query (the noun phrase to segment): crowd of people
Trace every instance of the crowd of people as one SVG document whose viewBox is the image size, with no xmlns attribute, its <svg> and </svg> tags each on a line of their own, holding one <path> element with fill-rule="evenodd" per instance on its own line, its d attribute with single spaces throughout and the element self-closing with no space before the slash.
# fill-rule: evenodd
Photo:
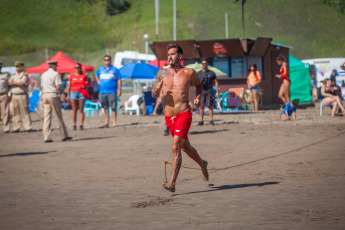
<svg viewBox="0 0 345 230">
<path fill-rule="evenodd" d="M 44 126 L 43 124 L 44 141 L 47 142 L 53 141 L 50 135 L 51 117 L 52 110 L 57 115 L 63 141 L 70 139 L 61 114 L 61 104 L 68 103 L 72 111 L 73 130 L 77 130 L 78 125 L 80 130 L 84 130 L 84 122 L 85 118 L 84 109 L 85 100 L 90 98 L 99 100 L 100 104 L 105 111 L 105 121 L 99 128 L 108 128 L 110 123 L 110 116 L 112 121 L 112 127 L 116 127 L 117 105 L 118 99 L 121 95 L 122 91 L 121 75 L 118 69 L 111 64 L 111 56 L 107 55 L 104 58 L 104 65 L 99 68 L 95 74 L 95 80 L 92 82 L 88 76 L 82 72 L 82 64 L 76 63 L 74 72 L 69 75 L 69 78 L 65 78 L 65 74 L 57 74 L 56 69 L 58 63 L 54 62 L 49 62 L 49 68 L 41 77 L 41 84 L 42 100 L 44 112 Z M 28 110 L 28 89 L 31 87 L 38 87 L 37 81 L 31 82 L 24 70 L 24 63 L 19 61 L 15 61 L 16 73 L 11 76 L 1 73 L 2 64 L 0 61 L 0 100 L 2 120 L 5 133 L 11 132 L 19 132 L 22 125 L 25 132 L 32 132 L 31 119 Z M 200 119 L 197 125 L 204 125 L 204 115 L 205 107 L 208 108 L 210 119 L 209 123 L 214 126 L 213 115 L 213 110 L 216 98 L 220 100 L 219 85 L 216 75 L 212 70 L 208 69 L 209 63 L 207 58 L 201 59 L 202 70 L 197 73 L 197 77 L 202 87 L 202 91 L 199 110 Z M 281 114 L 281 119 L 285 120 L 296 119 L 296 110 L 299 100 L 290 101 L 290 91 L 291 81 L 289 77 L 289 73 L 288 62 L 284 56 L 279 55 L 276 60 L 277 65 L 280 66 L 280 72 L 274 76 L 282 80 L 278 95 L 284 105 Z M 329 78 L 325 79 L 321 88 L 320 95 L 323 99 L 323 105 L 328 105 L 332 106 L 332 116 L 345 113 L 342 103 L 341 87 L 336 84 L 337 71 L 333 70 Z M 250 63 L 247 73 L 247 84 L 249 95 L 249 103 L 253 112 L 258 112 L 259 106 L 260 85 L 262 78 L 261 74 L 257 67 L 256 63 Z M 152 115 L 157 115 L 160 106 L 166 107 L 166 102 L 162 94 L 158 96 Z M 317 96 L 315 75 L 311 76 L 312 94 L 314 100 Z M 345 61 L 340 67 L 345 70 Z M 168 129 L 166 128 L 163 134 L 168 135 Z M 50 94 L 53 95 L 54 99 L 48 99 Z M 9 89 L 11 89 L 11 97 L 8 97 Z M 12 130 L 10 127 L 10 117 L 12 120 Z M 77 117 L 79 113 L 79 123 L 77 126 Z M 47 83 L 46 79 L 52 80 Z"/>
<path fill-rule="evenodd" d="M 175 193 L 176 182 L 182 163 L 181 151 L 183 151 L 200 166 L 204 180 L 208 181 L 207 161 L 202 159 L 189 141 L 188 134 L 192 121 L 192 116 L 188 94 L 191 82 L 196 88 L 196 96 L 193 102 L 195 106 L 200 107 L 200 120 L 197 125 L 204 125 L 204 110 L 206 106 L 209 110 L 210 124 L 214 126 L 213 115 L 213 109 L 215 98 L 219 98 L 219 85 L 215 73 L 208 69 L 208 59 L 201 59 L 202 70 L 197 73 L 192 69 L 185 68 L 181 63 L 183 56 L 183 49 L 177 44 L 169 44 L 167 48 L 169 67 L 159 70 L 156 77 L 156 82 L 152 89 L 152 97 L 157 98 L 157 105 L 154 112 L 156 115 L 158 104 L 163 103 L 166 126 L 166 132 L 170 132 L 173 138 L 172 149 L 173 158 L 171 179 L 163 184 L 164 188 Z M 83 72 L 81 63 L 75 63 L 75 72 L 71 73 L 67 80 L 57 72 L 58 61 L 50 61 L 48 70 L 42 74 L 40 87 L 42 94 L 42 100 L 44 117 L 43 128 L 43 139 L 45 143 L 53 142 L 51 131 L 52 112 L 56 114 L 62 141 L 67 141 L 73 139 L 69 135 L 62 114 L 62 106 L 60 102 L 69 101 L 72 109 L 73 130 L 77 129 L 77 113 L 79 109 L 79 129 L 83 130 L 85 116 L 83 110 L 86 99 L 90 98 L 90 94 L 86 88 L 90 88 L 90 80 Z M 24 69 L 24 62 L 15 61 L 16 73 L 11 76 L 1 73 L 2 64 L 0 61 L 0 106 L 5 134 L 10 132 L 9 88 L 11 89 L 12 117 L 12 132 L 19 132 L 22 124 L 25 132 L 33 132 L 28 106 L 28 95 L 29 79 Z M 101 106 L 105 111 L 105 122 L 98 128 L 109 128 L 110 115 L 112 119 L 112 126 L 116 127 L 117 105 L 117 99 L 121 96 L 122 90 L 121 74 L 118 69 L 111 64 L 111 56 L 105 54 L 104 59 L 105 64 L 96 71 L 95 82 L 99 87 L 99 99 Z M 290 100 L 290 88 L 291 84 L 287 60 L 281 55 L 276 59 L 277 65 L 281 67 L 279 74 L 274 75 L 282 81 L 278 96 L 284 104 L 284 108 L 280 115 L 282 120 L 296 119 L 296 110 L 299 103 L 299 99 Z M 329 79 L 325 80 L 321 89 L 321 94 L 323 98 L 323 104 L 332 106 L 332 117 L 339 109 L 344 116 L 345 110 L 342 104 L 339 89 L 335 82 L 336 73 L 334 71 Z M 260 91 L 259 85 L 262 79 L 260 71 L 258 71 L 256 63 L 249 64 L 247 75 L 247 83 L 249 94 L 249 100 L 253 112 L 257 112 L 259 108 L 258 100 Z M 345 61 L 340 68 L 345 69 Z M 216 88 L 215 96 L 212 88 Z"/>
</svg>

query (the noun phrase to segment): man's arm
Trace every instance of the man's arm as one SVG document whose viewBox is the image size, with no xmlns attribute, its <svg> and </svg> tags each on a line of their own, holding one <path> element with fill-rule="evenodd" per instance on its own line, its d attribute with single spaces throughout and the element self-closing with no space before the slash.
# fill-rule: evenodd
<svg viewBox="0 0 345 230">
<path fill-rule="evenodd" d="M 168 72 L 164 70 L 159 70 L 156 76 L 156 81 L 152 89 L 152 97 L 155 98 L 159 97 L 161 89 L 163 85 L 163 81 L 162 81 L 164 77 L 164 75 L 163 77 L 164 72 Z"/>
<path fill-rule="evenodd" d="M 99 77 L 95 76 L 95 78 L 98 84 L 100 84 L 100 80 Z"/>
<path fill-rule="evenodd" d="M 15 82 L 13 81 L 13 77 L 11 77 L 8 83 L 9 86 L 18 86 L 19 87 L 26 86 L 25 80 L 20 79 L 20 81 L 19 82 Z"/>
<path fill-rule="evenodd" d="M 61 88 L 61 84 L 57 84 L 59 85 L 56 85 L 56 88 L 59 92 Z"/>
<path fill-rule="evenodd" d="M 117 82 L 117 97 L 120 97 L 122 94 L 122 83 L 121 79 L 118 79 Z"/>
<path fill-rule="evenodd" d="M 219 84 L 217 79 L 215 79 L 215 84 L 216 92 L 216 96 L 215 94 L 216 98 L 220 99 L 219 98 Z"/>
<path fill-rule="evenodd" d="M 195 85 L 197 94 L 195 100 L 194 98 L 194 103 L 196 107 L 200 106 L 200 100 L 202 93 L 202 84 L 201 84 L 199 79 L 198 78 L 196 73 L 195 70 L 191 70 L 193 71 L 192 78 L 192 80 L 191 80 L 193 83 Z"/>
</svg>

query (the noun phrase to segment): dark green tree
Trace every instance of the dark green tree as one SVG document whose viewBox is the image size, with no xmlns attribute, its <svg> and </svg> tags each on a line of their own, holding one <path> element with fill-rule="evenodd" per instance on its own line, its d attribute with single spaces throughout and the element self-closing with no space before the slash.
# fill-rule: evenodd
<svg viewBox="0 0 345 230">
<path fill-rule="evenodd" d="M 119 14 L 127 10 L 130 6 L 130 4 L 125 0 L 105 0 L 105 8 L 106 14 L 110 15 L 114 15 Z"/>
</svg>

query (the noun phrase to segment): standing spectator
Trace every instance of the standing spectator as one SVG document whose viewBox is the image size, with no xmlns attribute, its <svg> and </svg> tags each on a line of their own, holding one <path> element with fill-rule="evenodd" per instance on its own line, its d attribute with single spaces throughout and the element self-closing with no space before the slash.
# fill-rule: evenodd
<svg viewBox="0 0 345 230">
<path fill-rule="evenodd" d="M 9 79 L 9 75 L 6 73 L 3 74 L 1 71 L 2 67 L 2 63 L 0 60 L 0 107 L 4 129 L 4 133 L 8 133 L 10 130 L 9 108 L 9 101 L 8 94 L 9 88 L 8 83 Z"/>
<path fill-rule="evenodd" d="M 284 104 L 285 106 L 289 101 L 290 103 L 290 90 L 291 82 L 289 78 L 289 74 L 288 65 L 286 58 L 282 55 L 279 55 L 276 60 L 278 65 L 281 66 L 280 73 L 281 74 L 277 74 L 276 77 L 281 79 L 282 81 L 282 83 L 279 91 L 278 96 L 282 101 Z"/>
<path fill-rule="evenodd" d="M 318 97 L 317 98 L 317 94 L 318 88 L 317 87 L 315 74 L 311 74 L 311 78 L 310 81 L 311 79 L 312 94 L 312 99 L 315 103 L 316 102 Z"/>
<path fill-rule="evenodd" d="M 247 74 L 247 82 L 248 88 L 250 91 L 249 95 L 249 99 L 251 104 L 252 110 L 254 112 L 258 112 L 258 98 L 260 90 L 259 87 L 259 83 L 260 83 L 262 78 L 260 73 L 257 69 L 257 65 L 254 63 L 250 65 Z"/>
<path fill-rule="evenodd" d="M 80 120 L 80 125 L 79 129 L 83 131 L 84 115 L 84 111 L 83 111 L 85 100 L 86 99 L 83 95 L 82 92 L 83 88 L 85 90 L 88 84 L 87 77 L 87 75 L 82 72 L 81 65 L 80 63 L 76 63 L 75 68 L 75 73 L 71 73 L 69 78 L 69 82 L 67 90 L 67 100 L 69 100 L 70 98 L 72 110 L 73 130 L 76 130 L 76 121 L 77 111 L 79 108 Z"/>
<path fill-rule="evenodd" d="M 24 71 L 24 63 L 19 61 L 15 61 L 16 72 L 18 72 L 10 77 L 9 81 L 9 85 L 11 88 L 12 95 L 13 119 L 13 132 L 19 132 L 21 124 L 22 122 L 24 129 L 24 131 L 28 132 L 32 131 L 30 114 L 28 108 L 29 108 L 28 103 L 28 88 L 29 82 L 27 74 Z"/>
<path fill-rule="evenodd" d="M 205 106 L 207 106 L 209 110 L 210 120 L 211 118 L 210 124 L 214 126 L 213 115 L 213 107 L 214 103 L 213 92 L 213 85 L 215 85 L 216 91 L 216 97 L 219 98 L 218 81 L 214 72 L 208 69 L 208 64 L 207 60 L 203 58 L 201 61 L 202 66 L 202 70 L 198 72 L 198 78 L 202 85 L 203 90 L 202 91 L 201 99 L 200 116 L 200 120 L 197 125 L 203 125 L 204 110 Z"/>
<path fill-rule="evenodd" d="M 93 81 L 93 85 L 92 88 L 93 86 L 92 95 L 92 99 L 97 100 L 98 100 L 99 96 L 99 85 L 96 79 Z"/>
<path fill-rule="evenodd" d="M 102 128 L 109 128 L 109 108 L 111 108 L 112 113 L 113 127 L 117 126 L 116 125 L 116 113 L 117 97 L 121 97 L 121 75 L 117 68 L 111 65 L 111 55 L 105 55 L 104 58 L 105 65 L 99 68 L 95 74 L 95 78 L 100 87 L 99 93 L 99 97 L 102 108 L 104 108 L 105 112 L 105 123 L 99 127 Z"/>
<path fill-rule="evenodd" d="M 66 86 L 70 83 L 68 83 L 68 79 L 65 78 L 65 74 L 60 74 L 61 78 L 61 82 L 60 97 L 61 103 L 65 103 L 67 100 L 67 92 L 66 92 L 68 87 Z"/>
<path fill-rule="evenodd" d="M 60 132 L 62 137 L 62 141 L 70 140 L 73 137 L 69 137 L 62 115 L 61 104 L 60 99 L 58 93 L 61 89 L 61 79 L 59 75 L 56 71 L 57 67 L 57 61 L 50 61 L 49 64 L 49 69 L 41 75 L 41 89 L 43 93 L 43 97 L 44 121 L 43 128 L 44 142 L 53 142 L 51 135 L 51 125 L 52 111 L 54 111 L 59 124 Z"/>
</svg>

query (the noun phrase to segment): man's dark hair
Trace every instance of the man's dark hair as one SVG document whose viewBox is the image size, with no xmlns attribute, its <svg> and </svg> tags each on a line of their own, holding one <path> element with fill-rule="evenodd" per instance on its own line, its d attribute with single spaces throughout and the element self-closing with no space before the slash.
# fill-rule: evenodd
<svg viewBox="0 0 345 230">
<path fill-rule="evenodd" d="M 182 54 L 183 56 L 183 49 L 177 44 L 169 44 L 167 48 L 167 50 L 169 50 L 173 48 L 176 48 L 176 52 L 179 54 Z"/>
<path fill-rule="evenodd" d="M 294 99 L 292 102 L 293 105 L 296 106 L 299 104 L 299 99 Z"/>
<path fill-rule="evenodd" d="M 49 64 L 49 68 L 52 68 L 58 64 L 55 62 L 53 63 L 49 63 L 48 66 Z"/>
<path fill-rule="evenodd" d="M 109 59 L 110 57 L 110 61 L 112 59 L 110 55 L 105 55 L 104 58 L 108 57 Z"/>
<path fill-rule="evenodd" d="M 206 58 L 202 58 L 201 61 L 201 62 L 206 61 L 208 63 L 207 59 Z"/>
</svg>

